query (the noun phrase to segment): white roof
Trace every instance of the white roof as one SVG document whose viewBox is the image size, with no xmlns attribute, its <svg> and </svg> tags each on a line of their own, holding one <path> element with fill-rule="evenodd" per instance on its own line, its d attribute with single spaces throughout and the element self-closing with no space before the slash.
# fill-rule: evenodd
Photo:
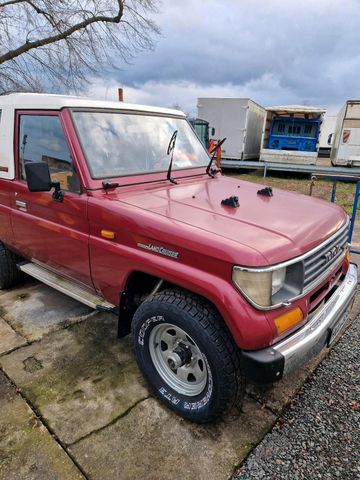
<svg viewBox="0 0 360 480">
<path fill-rule="evenodd" d="M 302 105 L 285 105 L 283 106 L 277 106 L 267 107 L 266 110 L 269 111 L 275 112 L 294 113 L 316 113 L 321 114 L 326 112 L 326 109 L 312 106 Z"/>
<path fill-rule="evenodd" d="M 16 109 L 51 109 L 58 110 L 65 107 L 96 108 L 108 109 L 131 110 L 141 112 L 148 112 L 165 114 L 169 115 L 186 116 L 183 112 L 173 109 L 162 108 L 153 106 L 148 106 L 112 101 L 96 100 L 86 97 L 58 95 L 53 94 L 31 93 L 13 93 L 0 96 L 0 108 L 6 106 Z"/>
</svg>

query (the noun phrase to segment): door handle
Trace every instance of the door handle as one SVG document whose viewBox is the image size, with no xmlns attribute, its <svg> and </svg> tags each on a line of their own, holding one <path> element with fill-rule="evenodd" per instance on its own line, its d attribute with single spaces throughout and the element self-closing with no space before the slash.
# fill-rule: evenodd
<svg viewBox="0 0 360 480">
<path fill-rule="evenodd" d="M 15 202 L 16 206 L 20 209 L 27 210 L 27 203 L 24 201 L 20 200 L 16 200 Z"/>
</svg>

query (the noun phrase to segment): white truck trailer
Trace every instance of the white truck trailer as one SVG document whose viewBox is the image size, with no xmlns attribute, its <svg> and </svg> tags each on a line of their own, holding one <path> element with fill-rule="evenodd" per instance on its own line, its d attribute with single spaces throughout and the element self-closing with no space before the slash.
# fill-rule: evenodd
<svg viewBox="0 0 360 480">
<path fill-rule="evenodd" d="M 259 159 L 261 137 L 263 124 L 266 112 L 264 108 L 248 98 L 198 98 L 198 102 L 197 106 L 199 118 L 209 122 L 210 138 L 218 140 L 226 137 L 227 141 L 223 144 L 222 153 L 222 159 L 241 160 L 246 160 Z"/>
<path fill-rule="evenodd" d="M 333 165 L 360 166 L 360 100 L 348 100 L 338 114 L 334 133 L 330 158 Z"/>
<path fill-rule="evenodd" d="M 326 110 L 321 108 L 301 105 L 287 105 L 283 106 L 267 107 L 263 128 L 261 144 L 260 161 L 269 162 L 282 163 L 316 164 L 318 153 L 318 143 L 322 120 Z"/>
<path fill-rule="evenodd" d="M 319 157 L 324 157 L 329 158 L 330 156 L 332 144 L 333 137 L 333 133 L 335 129 L 337 119 L 337 115 L 330 115 L 326 114 L 323 121 L 321 125 L 320 132 L 318 154 Z"/>
</svg>

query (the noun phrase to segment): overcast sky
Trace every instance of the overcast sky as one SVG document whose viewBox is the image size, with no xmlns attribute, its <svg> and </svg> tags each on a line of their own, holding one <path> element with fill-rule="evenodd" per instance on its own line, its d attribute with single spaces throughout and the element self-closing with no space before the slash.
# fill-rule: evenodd
<svg viewBox="0 0 360 480">
<path fill-rule="evenodd" d="M 328 108 L 329 113 L 336 113 L 346 99 L 360 98 L 360 0 L 224 0 L 180 0 L 175 1 L 163 0 L 160 13 L 154 18 L 163 32 L 156 42 L 154 51 L 143 52 L 135 58 L 132 65 L 124 65 L 121 70 L 94 82 L 90 89 L 91 95 L 111 99 L 115 98 L 117 85 L 124 87 L 125 101 L 165 106 L 180 105 L 187 113 L 196 114 L 196 99 L 202 96 L 233 97 L 249 97 L 263 106 L 294 103 L 314 105 Z"/>
</svg>

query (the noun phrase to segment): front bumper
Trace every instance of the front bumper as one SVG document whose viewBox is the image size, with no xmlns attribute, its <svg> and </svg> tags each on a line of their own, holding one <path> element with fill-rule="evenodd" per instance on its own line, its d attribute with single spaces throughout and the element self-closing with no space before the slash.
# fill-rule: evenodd
<svg viewBox="0 0 360 480">
<path fill-rule="evenodd" d="M 272 383 L 280 379 L 286 374 L 296 369 L 318 354 L 325 346 L 329 346 L 337 335 L 342 331 L 346 323 L 346 318 L 356 291 L 358 277 L 356 264 L 350 264 L 348 271 L 343 281 L 323 307 L 301 328 L 285 339 L 270 347 L 255 351 L 242 351 L 242 365 L 244 373 L 250 381 L 259 384 L 265 384 Z"/>
</svg>

